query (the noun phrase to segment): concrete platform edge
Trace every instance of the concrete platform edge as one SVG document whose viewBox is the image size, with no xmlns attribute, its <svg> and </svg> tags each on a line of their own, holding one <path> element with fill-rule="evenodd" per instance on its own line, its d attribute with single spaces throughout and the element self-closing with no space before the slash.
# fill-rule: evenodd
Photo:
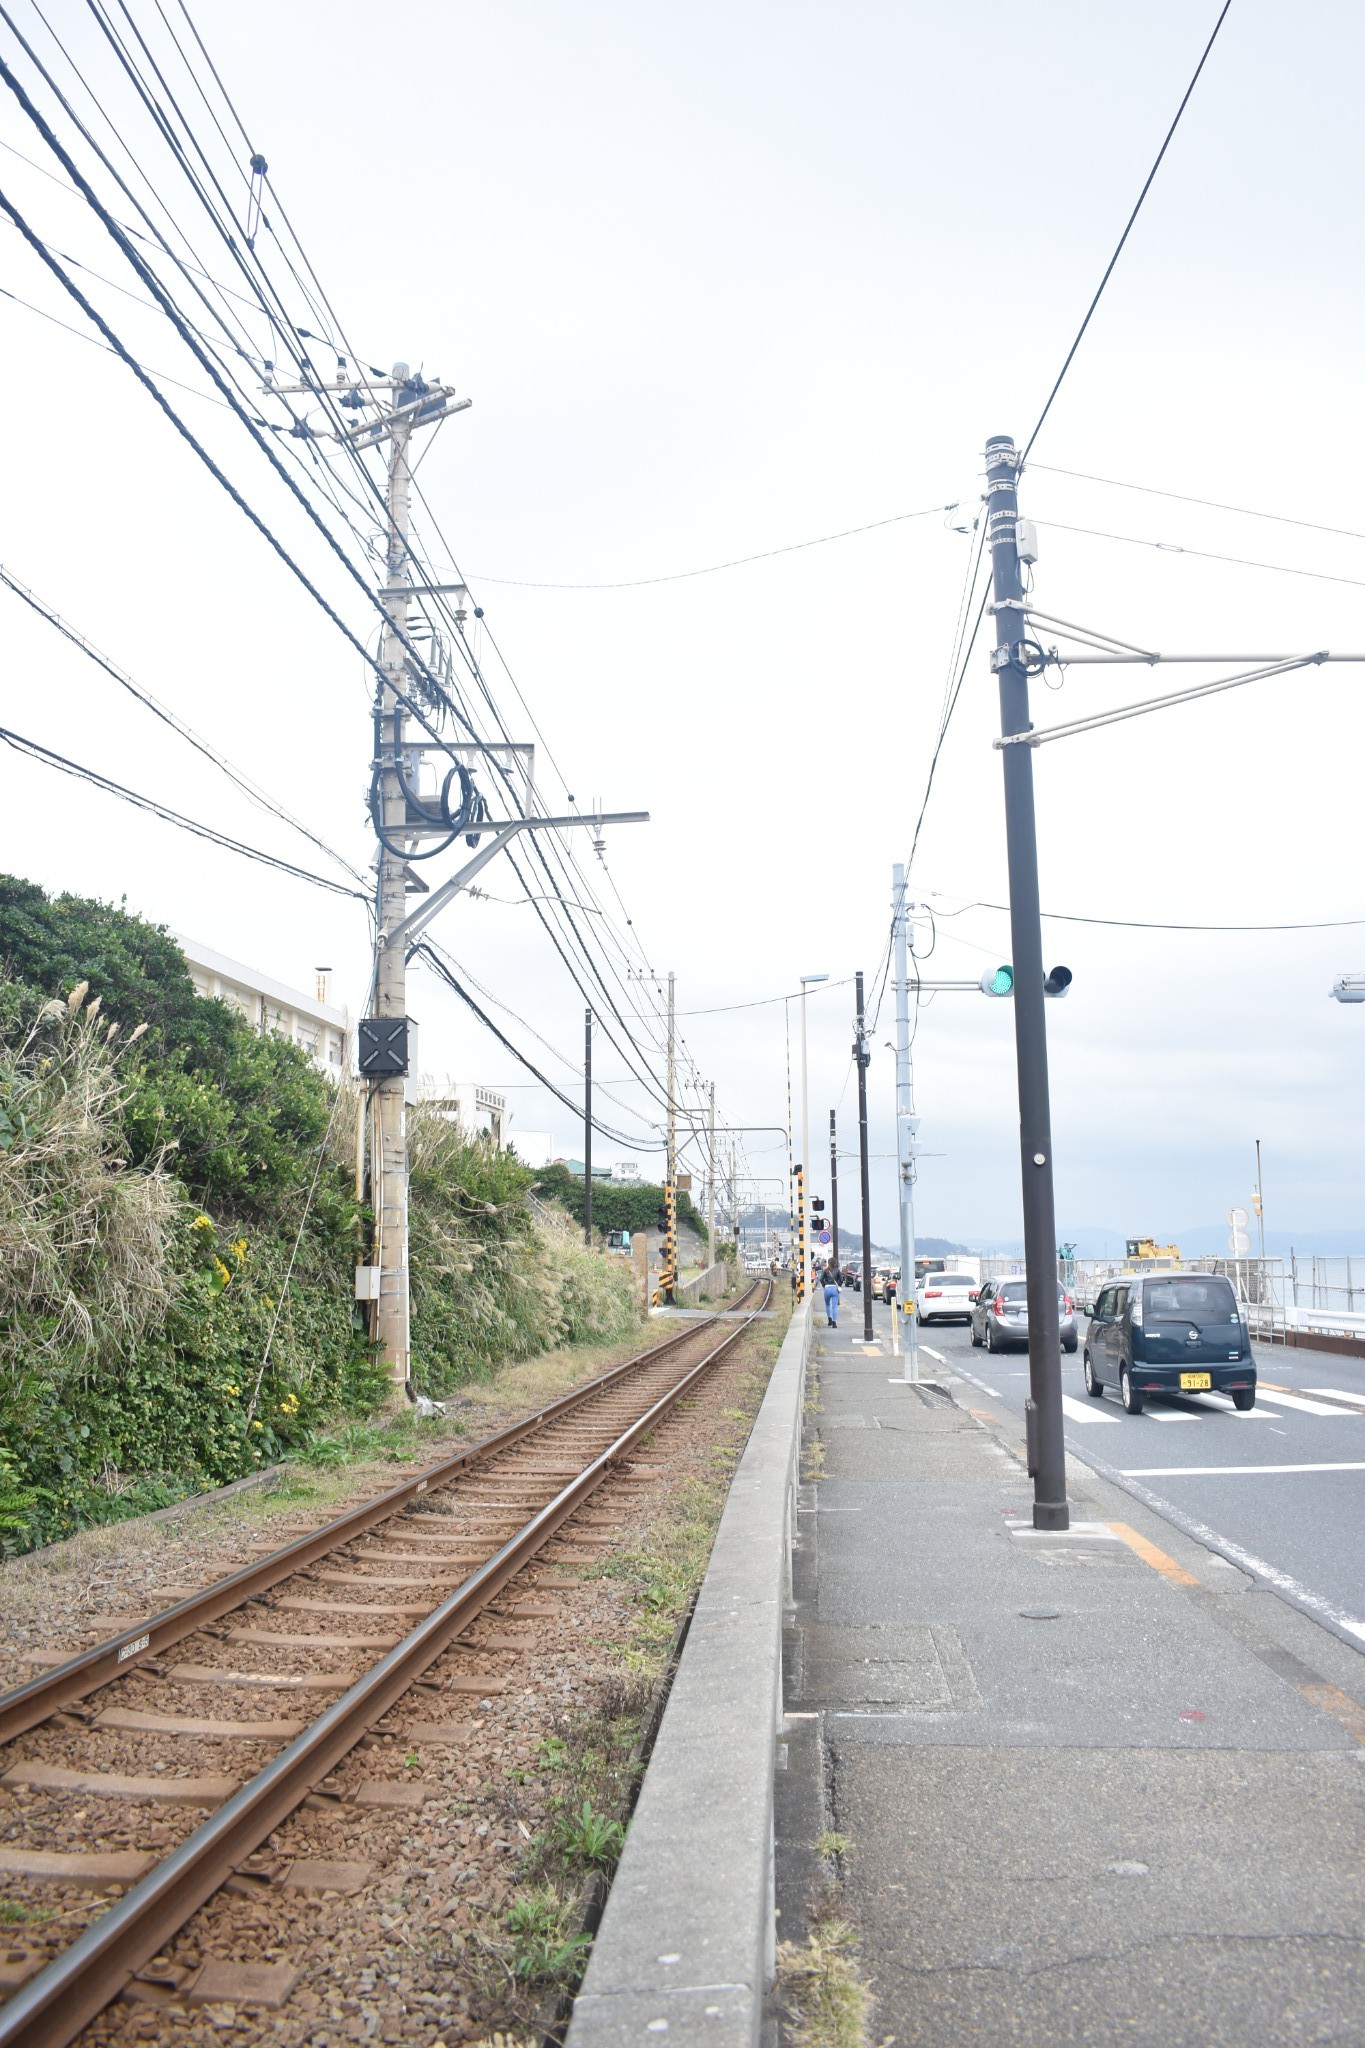
<svg viewBox="0 0 1365 2048">
<path fill-rule="evenodd" d="M 681 2033 L 725 2048 L 756 2048 L 774 1965 L 773 1778 L 782 1701 L 781 1651 L 812 1318 L 809 1302 L 794 1314 L 733 1481 L 634 1817 L 570 2023 L 567 2048 L 615 2048 Z"/>
</svg>

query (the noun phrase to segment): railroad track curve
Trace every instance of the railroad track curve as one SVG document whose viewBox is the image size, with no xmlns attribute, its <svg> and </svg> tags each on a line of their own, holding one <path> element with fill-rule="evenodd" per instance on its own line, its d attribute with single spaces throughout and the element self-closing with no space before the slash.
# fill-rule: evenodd
<svg viewBox="0 0 1365 2048">
<path fill-rule="evenodd" d="M 642 1441 L 744 1335 L 771 1300 L 771 1282 L 756 1282 L 729 1314 L 689 1326 L 479 1444 L 474 1444 L 160 1613 L 0 1697 L 0 1787 L 38 1801 L 34 1820 L 72 1838 L 58 1817 L 63 1799 L 116 1801 L 119 1811 L 150 1815 L 142 1845 L 110 1854 L 6 1840 L 0 1848 L 0 1878 L 30 1886 L 54 1883 L 116 1898 L 49 1961 L 0 1945 L 0 2048 L 63 2048 L 141 1972 L 225 1882 L 245 1883 L 270 1836 L 417 1685 L 431 1698 L 502 1690 L 481 1671 L 428 1676 L 449 1652 L 478 1651 L 467 1632 L 533 1560 L 561 1566 L 596 1562 L 613 1541 L 581 1514 L 605 1480 L 627 1489 L 652 1477 L 634 1456 Z M 332 1697 L 313 1720 L 263 1718 L 261 1707 L 324 1693 Z M 205 1965 L 221 1975 L 201 1987 L 171 1984 L 174 1995 L 233 2000 L 229 1966 Z M 232 1760 L 236 1770 L 182 1772 L 164 1759 L 177 1750 Z M 409 1787 L 396 1779 L 361 1787 L 371 1806 L 405 1806 Z M 432 1740 L 459 1740 L 459 1723 L 429 1727 Z M 225 1648 L 250 1655 L 252 1670 L 220 1662 Z M 255 1996 L 269 1996 L 270 1967 L 256 1965 Z M 512 1611 L 517 1619 L 535 1619 L 533 1600 Z M 207 1809 L 207 1818 L 190 1827 L 183 1816 Z"/>
</svg>

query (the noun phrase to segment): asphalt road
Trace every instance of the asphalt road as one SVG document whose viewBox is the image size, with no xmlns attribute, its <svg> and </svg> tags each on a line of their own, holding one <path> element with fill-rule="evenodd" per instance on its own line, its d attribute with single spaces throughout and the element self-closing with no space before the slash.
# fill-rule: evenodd
<svg viewBox="0 0 1365 2048">
<path fill-rule="evenodd" d="M 1094 1401 L 1085 1394 L 1081 1370 L 1085 1322 L 1080 1323 L 1081 1349 L 1061 1358 L 1067 1452 L 1122 1483 L 1179 1527 L 1217 1546 L 1356 1644 L 1365 1644 L 1365 1360 L 1266 1345 L 1257 1349 L 1258 1392 L 1255 1408 L 1244 1415 L 1218 1394 L 1152 1398 L 1141 1416 L 1126 1416 L 1113 1389 Z M 931 1324 L 918 1332 L 926 1378 L 940 1359 L 1022 1420 L 1029 1375 L 1026 1353 L 973 1350 L 964 1324 Z"/>
</svg>

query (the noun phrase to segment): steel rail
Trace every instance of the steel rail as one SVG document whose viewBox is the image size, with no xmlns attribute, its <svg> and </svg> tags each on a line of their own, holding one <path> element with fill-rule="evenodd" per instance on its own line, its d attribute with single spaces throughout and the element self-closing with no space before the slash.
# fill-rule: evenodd
<svg viewBox="0 0 1365 2048">
<path fill-rule="evenodd" d="M 397 1645 L 144 1878 L 138 1882 L 0 2010 L 0 2048 L 67 2048 L 79 2033 L 266 1839 L 544 1545 L 678 1399 L 751 1327 L 772 1296 L 770 1281 L 762 1304 L 637 1419 Z"/>
<path fill-rule="evenodd" d="M 142 1623 L 108 1638 L 52 1670 L 0 1696 L 0 1745 L 11 1740 L 274 1586 L 280 1581 L 399 1512 L 429 1490 L 445 1484 L 579 1406 L 639 1367 L 649 1364 L 707 1327 L 695 1323 L 476 1445 L 465 1448 L 358 1507 Z"/>
</svg>

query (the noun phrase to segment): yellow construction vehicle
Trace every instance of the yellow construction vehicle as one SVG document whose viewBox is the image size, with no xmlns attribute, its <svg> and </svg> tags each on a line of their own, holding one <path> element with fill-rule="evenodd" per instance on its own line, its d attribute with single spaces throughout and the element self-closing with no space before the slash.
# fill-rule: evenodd
<svg viewBox="0 0 1365 2048">
<path fill-rule="evenodd" d="M 1168 1266 L 1178 1266 L 1182 1263 L 1179 1246 L 1172 1244 L 1160 1245 L 1148 1237 L 1138 1237 L 1126 1240 L 1126 1257 L 1129 1264 L 1153 1263 Z"/>
</svg>

